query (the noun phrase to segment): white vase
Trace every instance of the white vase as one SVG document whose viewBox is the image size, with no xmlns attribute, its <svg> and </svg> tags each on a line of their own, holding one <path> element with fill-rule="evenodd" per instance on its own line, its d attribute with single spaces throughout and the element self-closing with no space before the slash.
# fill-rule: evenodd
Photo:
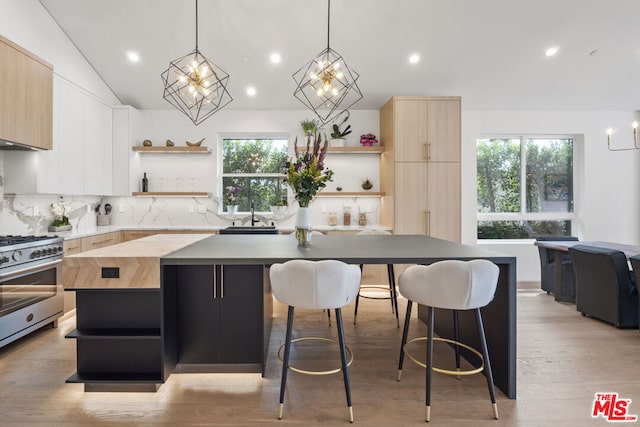
<svg viewBox="0 0 640 427">
<path fill-rule="evenodd" d="M 330 146 L 333 147 L 345 147 L 346 145 L 346 140 L 343 138 L 334 138 L 330 140 Z"/>
<path fill-rule="evenodd" d="M 312 232 L 310 220 L 310 212 L 308 207 L 299 207 L 296 217 L 295 230 L 295 235 L 298 242 L 298 245 L 303 246 L 309 245 L 311 240 Z"/>
<path fill-rule="evenodd" d="M 234 214 L 236 214 L 238 210 L 238 205 L 227 205 L 227 213 Z"/>
</svg>

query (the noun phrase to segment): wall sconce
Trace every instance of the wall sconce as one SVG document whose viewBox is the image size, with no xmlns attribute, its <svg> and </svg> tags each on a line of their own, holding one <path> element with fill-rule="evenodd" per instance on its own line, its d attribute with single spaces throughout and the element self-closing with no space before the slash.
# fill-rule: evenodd
<svg viewBox="0 0 640 427">
<path fill-rule="evenodd" d="M 628 148 L 611 148 L 611 137 L 613 132 L 612 128 L 607 128 L 607 137 L 608 147 L 609 151 L 626 151 L 640 149 L 640 146 L 637 145 L 638 121 L 634 121 L 632 124 L 634 147 Z"/>
</svg>

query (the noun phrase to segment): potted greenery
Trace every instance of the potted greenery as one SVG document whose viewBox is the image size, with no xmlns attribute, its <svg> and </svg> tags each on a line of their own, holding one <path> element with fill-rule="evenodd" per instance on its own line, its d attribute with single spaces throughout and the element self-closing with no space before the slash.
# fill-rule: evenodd
<svg viewBox="0 0 640 427">
<path fill-rule="evenodd" d="M 278 180 L 275 193 L 271 201 L 270 209 L 275 218 L 278 217 L 283 217 L 287 213 L 288 205 L 286 190 L 283 195 L 281 186 L 282 182 L 279 178 Z"/>
<path fill-rule="evenodd" d="M 343 129 L 341 129 L 341 126 L 345 125 L 351 115 L 347 114 L 342 121 L 338 124 L 333 124 L 332 129 L 331 135 L 332 139 L 330 141 L 330 145 L 334 147 L 342 147 L 346 146 L 346 141 L 345 137 L 352 133 L 350 124 Z"/>
<path fill-rule="evenodd" d="M 302 128 L 305 136 L 313 136 L 315 135 L 320 123 L 317 119 L 305 119 L 300 122 Z"/>
</svg>

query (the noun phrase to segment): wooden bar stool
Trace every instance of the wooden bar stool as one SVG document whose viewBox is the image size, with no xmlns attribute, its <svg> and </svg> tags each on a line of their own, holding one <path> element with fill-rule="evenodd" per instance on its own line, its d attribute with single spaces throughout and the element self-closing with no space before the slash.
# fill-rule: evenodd
<svg viewBox="0 0 640 427">
<path fill-rule="evenodd" d="M 360 298 L 375 299 L 386 299 L 390 300 L 391 306 L 391 311 L 395 314 L 397 326 L 399 329 L 399 317 L 397 299 L 397 292 L 396 288 L 394 267 L 393 264 L 387 264 L 388 285 L 361 285 L 358 294 L 356 298 L 354 316 L 354 325 L 356 322 Z M 362 230 L 356 234 L 359 235 L 392 235 L 388 232 L 383 230 Z M 364 290 L 381 290 L 386 291 L 385 294 L 381 295 L 370 294 L 368 295 L 362 292 Z M 363 269 L 363 264 L 360 264 L 361 272 Z"/>
<path fill-rule="evenodd" d="M 282 419 L 287 373 L 289 369 L 305 374 L 324 375 L 342 371 L 349 414 L 349 421 L 353 423 L 353 414 L 350 390 L 348 367 L 354 357 L 345 344 L 341 308 L 353 302 L 356 297 L 359 288 L 361 273 L 359 268 L 339 261 L 331 260 L 320 261 L 292 260 L 281 264 L 273 264 L 270 269 L 270 277 L 273 294 L 277 300 L 288 305 L 287 328 L 284 350 L 278 419 Z M 337 341 L 322 337 L 303 337 L 292 340 L 294 309 L 296 308 L 335 310 L 338 340 L 341 356 L 341 368 L 327 371 L 308 371 L 292 367 L 289 363 L 291 343 L 306 340 Z M 350 358 L 347 362 L 347 352 Z"/>
<path fill-rule="evenodd" d="M 470 375 L 486 371 L 486 376 L 494 418 L 499 419 L 492 374 L 480 308 L 490 303 L 495 293 L 500 269 L 488 260 L 457 261 L 451 260 L 438 262 L 428 266 L 419 265 L 410 267 L 399 277 L 399 291 L 408 300 L 399 360 L 398 382 L 400 381 L 405 353 L 413 361 L 426 369 L 426 400 L 425 421 L 430 421 L 430 407 L 432 372 L 458 376 Z M 428 307 L 428 329 L 426 357 L 426 365 L 414 357 L 406 350 L 408 332 L 413 301 Z M 460 342 L 458 336 L 458 314 L 459 310 L 475 310 L 482 353 Z M 433 366 L 433 341 L 440 341 L 454 345 L 457 371 L 441 369 Z M 434 308 L 453 310 L 453 321 L 454 339 L 434 338 Z M 477 355 L 481 362 L 480 367 L 466 371 L 460 371 L 460 351 L 461 347 Z M 421 337 L 409 341 L 409 343 L 426 339 Z"/>
</svg>

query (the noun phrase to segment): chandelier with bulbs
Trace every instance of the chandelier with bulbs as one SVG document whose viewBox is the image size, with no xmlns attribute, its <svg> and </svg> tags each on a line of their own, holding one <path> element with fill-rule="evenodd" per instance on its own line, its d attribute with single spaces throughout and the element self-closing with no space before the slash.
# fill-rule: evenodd
<svg viewBox="0 0 640 427">
<path fill-rule="evenodd" d="M 227 89 L 229 77 L 227 73 L 205 57 L 198 49 L 198 0 L 196 0 L 196 45 L 193 51 L 181 57 L 170 62 L 169 67 L 161 75 L 164 86 L 164 99 L 188 116 L 196 126 L 227 105 L 233 100 Z"/>
<path fill-rule="evenodd" d="M 348 109 L 364 97 L 357 84 L 359 74 L 348 66 L 343 57 L 337 52 L 330 48 L 329 42 L 330 38 L 330 0 L 328 0 L 327 39 L 327 48 L 293 74 L 293 77 L 297 84 L 294 96 L 317 115 L 321 122 L 325 124 L 335 119 L 339 114 Z"/>
</svg>

